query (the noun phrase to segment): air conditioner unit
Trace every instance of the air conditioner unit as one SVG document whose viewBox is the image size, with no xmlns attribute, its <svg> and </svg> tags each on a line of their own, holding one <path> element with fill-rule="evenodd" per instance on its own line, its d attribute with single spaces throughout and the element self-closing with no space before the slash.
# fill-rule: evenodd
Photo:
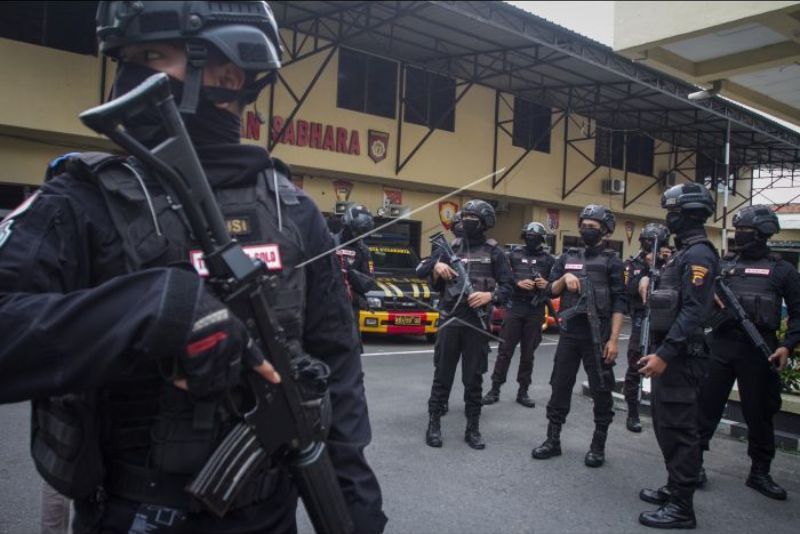
<svg viewBox="0 0 800 534">
<path fill-rule="evenodd" d="M 660 174 L 660 179 L 662 188 L 666 190 L 673 186 L 677 185 L 677 173 L 673 171 L 669 172 L 663 171 Z"/>
<path fill-rule="evenodd" d="M 339 215 L 343 215 L 347 208 L 353 202 L 343 201 L 337 201 L 335 205 L 335 213 Z"/>
<path fill-rule="evenodd" d="M 620 179 L 607 179 L 602 181 L 602 190 L 604 194 L 623 194 L 625 190 L 625 182 Z"/>
</svg>

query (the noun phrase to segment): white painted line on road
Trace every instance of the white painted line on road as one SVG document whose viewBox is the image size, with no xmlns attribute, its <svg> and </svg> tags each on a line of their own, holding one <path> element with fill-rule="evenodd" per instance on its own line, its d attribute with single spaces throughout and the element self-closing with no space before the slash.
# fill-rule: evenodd
<svg viewBox="0 0 800 534">
<path fill-rule="evenodd" d="M 433 353 L 435 349 L 431 348 L 430 349 L 403 351 L 391 351 L 391 350 L 367 353 L 363 353 L 361 357 L 370 357 L 386 355 L 403 355 L 422 354 Z M 553 340 L 554 341 L 544 341 L 538 346 L 550 346 L 557 345 L 557 341 Z M 626 335 L 620 335 L 620 340 L 625 340 L 630 338 Z M 492 350 L 497 350 L 497 344 L 490 345 Z"/>
</svg>

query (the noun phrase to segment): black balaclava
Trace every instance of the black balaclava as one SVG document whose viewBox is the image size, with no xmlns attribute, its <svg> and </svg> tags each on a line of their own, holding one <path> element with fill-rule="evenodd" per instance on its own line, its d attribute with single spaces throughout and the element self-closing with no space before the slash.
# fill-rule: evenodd
<svg viewBox="0 0 800 534">
<path fill-rule="evenodd" d="M 645 253 L 649 253 L 652 252 L 654 243 L 653 240 L 649 239 L 643 239 L 641 240 L 640 241 L 641 248 Z"/>
<path fill-rule="evenodd" d="M 539 235 L 530 235 L 525 237 L 525 242 L 526 248 L 529 253 L 534 253 L 540 251 L 542 247 L 544 240 L 543 236 Z"/>
<path fill-rule="evenodd" d="M 603 230 L 600 228 L 580 228 L 580 235 L 584 243 L 589 247 L 594 247 L 598 245 L 601 241 L 603 237 Z"/>
<path fill-rule="evenodd" d="M 241 120 L 238 115 L 217 107 L 209 97 L 209 93 L 219 94 L 218 88 L 202 88 L 195 114 L 183 114 L 182 116 L 189 135 L 195 147 L 224 144 L 238 144 L 240 140 Z M 157 111 L 148 111 L 126 122 L 125 126 L 135 138 L 151 149 L 162 139 L 163 134 Z M 112 90 L 112 98 L 116 98 L 130 91 L 149 77 L 160 72 L 137 63 L 123 61 L 119 66 Z M 170 76 L 170 87 L 176 102 L 180 102 L 184 83 Z"/>
<path fill-rule="evenodd" d="M 768 237 L 757 231 L 753 232 L 741 231 L 737 230 L 734 235 L 735 244 L 738 250 L 743 257 L 754 259 L 758 259 L 766 256 L 769 252 L 769 248 L 766 243 Z"/>
<path fill-rule="evenodd" d="M 687 212 L 676 212 L 668 212 L 666 218 L 666 225 L 670 233 L 675 235 L 675 244 L 677 248 L 682 248 L 683 244 L 688 237 L 705 234 L 704 227 L 705 218 L 697 213 Z"/>
</svg>

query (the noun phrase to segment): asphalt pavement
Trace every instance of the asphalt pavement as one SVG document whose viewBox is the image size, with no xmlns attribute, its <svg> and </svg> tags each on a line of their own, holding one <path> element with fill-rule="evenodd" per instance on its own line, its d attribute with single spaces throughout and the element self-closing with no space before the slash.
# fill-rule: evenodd
<svg viewBox="0 0 800 534">
<path fill-rule="evenodd" d="M 606 465 L 596 470 L 585 467 L 582 461 L 592 436 L 591 400 L 580 395 L 583 371 L 575 387 L 571 411 L 562 435 L 563 456 L 545 461 L 533 460 L 529 452 L 545 438 L 546 421 L 544 408 L 550 393 L 548 383 L 557 336 L 547 335 L 536 356 L 532 396 L 538 405 L 531 410 L 515 403 L 517 357 L 513 363 L 499 403 L 484 409 L 480 427 L 488 448 L 482 451 L 471 450 L 463 440 L 465 421 L 459 371 L 450 401 L 450 413 L 443 418 L 444 448 L 434 449 L 424 445 L 428 398 L 432 376 L 432 345 L 419 338 L 369 338 L 365 340 L 364 371 L 374 438 L 366 453 L 383 487 L 385 512 L 390 518 L 386 533 L 542 533 L 653 532 L 637 524 L 638 513 L 653 507 L 637 499 L 639 488 L 662 485 L 667 477 L 649 419 L 644 417 L 645 432 L 633 435 L 624 428 L 625 411 L 619 411 L 609 434 Z M 695 496 L 699 532 L 744 532 L 797 533 L 800 527 L 800 456 L 779 452 L 773 466 L 773 475 L 789 492 L 789 501 L 776 503 L 743 485 L 749 466 L 745 443 L 721 437 L 712 442 L 712 451 L 706 456 L 709 484 Z M 32 533 L 38 531 L 40 481 L 28 454 L 29 408 L 24 404 L 0 406 L 0 533 Z M 301 510 L 299 532 L 312 531 Z M 485 390 L 497 352 L 493 349 L 485 381 Z M 623 362 L 614 370 L 619 377 L 624 373 Z"/>
</svg>

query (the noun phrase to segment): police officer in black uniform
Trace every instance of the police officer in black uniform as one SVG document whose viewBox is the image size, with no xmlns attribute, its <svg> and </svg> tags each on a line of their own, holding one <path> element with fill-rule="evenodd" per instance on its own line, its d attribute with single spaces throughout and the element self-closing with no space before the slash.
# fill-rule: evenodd
<svg viewBox="0 0 800 534">
<path fill-rule="evenodd" d="M 543 323 L 547 298 L 546 290 L 550 273 L 555 260 L 543 247 L 547 231 L 543 224 L 536 222 L 530 222 L 522 228 L 521 237 L 525 243 L 525 247 L 516 247 L 507 254 L 513 272 L 515 283 L 513 295 L 505 314 L 501 335 L 502 341 L 498 349 L 498 355 L 492 376 L 492 387 L 483 399 L 483 405 L 495 404 L 499 399 L 500 388 L 506 379 L 510 362 L 517 345 L 521 341 L 519 370 L 517 378 L 519 385 L 516 401 L 525 407 L 534 408 L 536 403 L 528 396 L 528 389 L 531 383 L 534 360 L 534 352 L 542 340 L 541 327 Z"/>
<path fill-rule="evenodd" d="M 770 475 L 770 465 L 775 453 L 773 417 L 781 407 L 780 382 L 778 374 L 744 334 L 739 325 L 731 315 L 722 310 L 715 315 L 713 333 L 708 337 L 711 354 L 705 379 L 700 390 L 700 423 L 702 447 L 706 450 L 720 420 L 734 381 L 738 383 L 742 409 L 748 428 L 748 454 L 753 462 L 746 484 L 770 498 L 784 501 L 787 497 L 786 491 L 773 481 Z M 755 205 L 742 208 L 733 218 L 737 251 L 721 261 L 721 270 L 728 285 L 773 351 L 770 361 L 781 370 L 794 348 L 800 341 L 800 275 L 792 265 L 771 254 L 766 241 L 780 230 L 778 216 L 767 206 Z M 779 346 L 775 332 L 780 328 L 782 300 L 787 305 L 789 318 L 786 338 Z"/>
<path fill-rule="evenodd" d="M 652 407 L 654 431 L 665 460 L 668 476 L 667 485 L 656 490 L 642 489 L 640 499 L 660 506 L 657 510 L 640 514 L 639 521 L 644 525 L 656 528 L 695 528 L 696 522 L 693 506 L 693 495 L 698 479 L 701 458 L 698 419 L 698 393 L 705 366 L 704 326 L 710 321 L 713 306 L 714 282 L 719 269 L 717 251 L 706 235 L 703 223 L 715 211 L 715 204 L 709 191 L 698 183 L 676 185 L 663 194 L 660 205 L 667 210 L 666 225 L 670 233 L 674 235 L 678 251 L 663 268 L 658 284 L 650 298 L 651 334 L 657 349 L 640 360 L 642 375 L 652 378 Z"/>
<path fill-rule="evenodd" d="M 442 296 L 440 303 L 442 319 L 435 344 L 433 385 L 428 403 L 429 421 L 425 442 L 432 447 L 441 447 L 443 443 L 440 422 L 450 395 L 457 365 L 461 358 L 466 420 L 465 440 L 471 448 L 480 450 L 486 448 L 479 430 L 479 420 L 481 411 L 482 377 L 488 366 L 489 339 L 485 330 L 489 324 L 483 324 L 477 311 L 483 309 L 490 318 L 489 304 L 505 304 L 512 294 L 513 278 L 507 258 L 495 240 L 486 238 L 485 232 L 493 227 L 496 221 L 494 207 L 482 200 L 470 200 L 464 204 L 459 218 L 463 236 L 455 239 L 452 245 L 454 251 L 465 265 L 473 287 L 473 293 L 460 292 L 457 296 L 445 291 L 447 284 L 458 284 L 457 274 L 440 249 L 433 250 L 430 258 L 420 263 L 416 274 L 421 277 L 432 276 L 433 286 Z"/>
<path fill-rule="evenodd" d="M 231 409 L 229 392 L 239 381 L 238 367 L 252 367 L 271 382 L 281 379 L 252 343 L 242 323 L 204 286 L 200 249 L 184 221 L 183 210 L 137 160 L 90 152 L 57 162 L 41 190 L 2 223 L 5 230 L 0 249 L 0 403 L 34 399 L 31 452 L 42 475 L 62 492 L 75 496 L 74 532 L 189 532 L 226 533 L 295 531 L 297 491 L 286 470 L 267 462 L 237 497 L 231 510 L 222 519 L 207 511 L 184 490 L 240 416 Z M 338 266 L 332 253 L 300 269 L 294 266 L 335 246 L 321 214 L 310 198 L 290 184 L 288 168 L 258 146 L 240 144 L 240 110 L 273 80 L 281 61 L 278 28 L 266 2 L 100 2 L 97 21 L 101 52 L 119 61 L 112 96 L 122 95 L 157 71 L 167 72 L 192 140 L 226 220 L 246 250 L 258 255 L 279 278 L 270 302 L 288 338 L 302 344 L 315 369 L 328 367 L 332 414 L 328 448 L 357 532 L 381 532 L 385 524 L 380 487 L 363 454 L 371 438 L 357 341 Z M 143 112 L 125 124 L 129 132 L 149 147 L 159 140 L 159 118 Z"/>
<path fill-rule="evenodd" d="M 628 367 L 625 376 L 623 392 L 628 408 L 628 416 L 626 422 L 626 428 L 632 432 L 638 433 L 642 431 L 642 427 L 639 416 L 639 391 L 641 378 L 638 362 L 641 357 L 640 340 L 642 322 L 645 314 L 645 308 L 640 289 L 640 283 L 642 278 L 649 275 L 653 255 L 656 253 L 660 268 L 662 255 L 661 251 L 668 247 L 669 232 L 665 226 L 657 223 L 649 223 L 643 227 L 639 237 L 641 248 L 637 254 L 626 261 L 625 266 L 625 275 L 626 291 L 631 321 L 631 333 L 629 338 L 627 355 Z M 656 241 L 659 245 L 659 251 L 652 250 Z"/>
<path fill-rule="evenodd" d="M 367 293 L 375 287 L 374 270 L 369 248 L 360 237 L 366 234 L 374 228 L 374 220 L 368 209 L 360 204 L 350 204 L 346 208 L 342 218 L 342 229 L 335 237 L 335 242 L 339 247 L 336 252 L 343 275 L 347 294 L 352 306 L 356 324 L 358 327 L 361 302 Z"/>
<path fill-rule="evenodd" d="M 532 451 L 532 458 L 547 459 L 561 454 L 560 433 L 570 409 L 572 392 L 579 366 L 583 362 L 594 403 L 595 428 L 590 448 L 583 460 L 588 467 L 599 467 L 604 463 L 607 432 L 614 415 L 612 389 L 614 384 L 613 365 L 618 353 L 618 340 L 627 306 L 625 295 L 623 263 L 615 251 L 606 248 L 603 242 L 604 236 L 611 234 L 615 227 L 615 219 L 609 208 L 591 203 L 582 210 L 578 219 L 581 237 L 586 247 L 569 249 L 557 259 L 551 273 L 551 295 L 561 296 L 560 313 L 575 307 L 580 303 L 581 284 L 587 277 L 592 281 L 603 346 L 602 360 L 598 367 L 597 356 L 593 349 L 590 327 L 585 311 L 561 322 L 561 333 L 556 351 L 551 379 L 552 394 L 547 406 L 548 427 L 546 440 Z"/>
</svg>

